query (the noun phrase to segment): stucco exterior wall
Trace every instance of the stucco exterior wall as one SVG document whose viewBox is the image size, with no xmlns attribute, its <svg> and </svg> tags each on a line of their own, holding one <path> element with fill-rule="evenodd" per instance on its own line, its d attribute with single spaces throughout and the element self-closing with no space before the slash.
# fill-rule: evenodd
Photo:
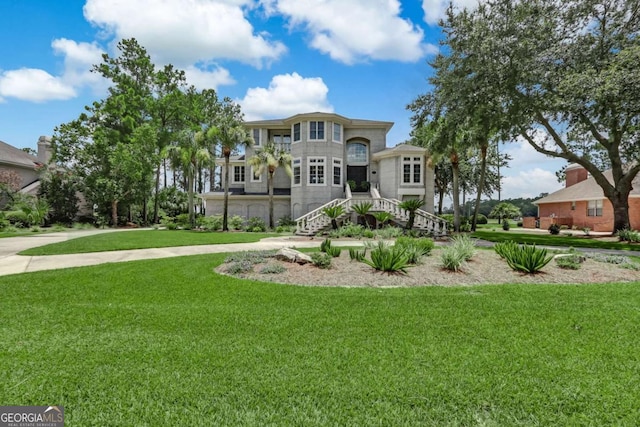
<svg viewBox="0 0 640 427">
<path fill-rule="evenodd" d="M 229 217 L 234 215 L 238 215 L 244 218 L 259 217 L 267 224 L 269 223 L 268 210 L 268 196 L 259 195 L 251 197 L 247 196 L 229 196 L 228 213 Z M 289 196 L 274 196 L 274 221 L 277 225 L 278 220 L 283 217 L 291 217 L 291 211 L 290 200 Z M 206 207 L 206 216 L 223 215 L 223 196 L 205 197 Z"/>
</svg>

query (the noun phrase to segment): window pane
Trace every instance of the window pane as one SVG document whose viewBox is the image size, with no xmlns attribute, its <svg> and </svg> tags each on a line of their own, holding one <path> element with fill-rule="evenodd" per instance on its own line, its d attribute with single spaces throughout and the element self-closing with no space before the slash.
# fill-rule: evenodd
<svg viewBox="0 0 640 427">
<path fill-rule="evenodd" d="M 347 161 L 350 163 L 367 163 L 367 145 L 360 143 L 350 143 L 347 148 Z"/>
<path fill-rule="evenodd" d="M 342 184 L 341 183 L 341 167 L 339 166 L 334 166 L 333 171 L 333 184 L 338 185 Z"/>
<path fill-rule="evenodd" d="M 421 181 L 421 177 L 420 164 L 414 164 L 413 167 L 414 167 L 413 174 L 414 174 L 413 181 L 415 183 L 420 183 Z"/>
<path fill-rule="evenodd" d="M 406 183 L 410 183 L 411 181 L 411 166 L 407 164 L 403 165 L 403 182 Z"/>
<path fill-rule="evenodd" d="M 296 123 L 293 127 L 293 134 L 294 132 L 293 139 L 295 141 L 300 141 L 300 123 Z"/>
<path fill-rule="evenodd" d="M 253 138 L 256 145 L 260 145 L 261 144 L 260 139 L 260 129 L 253 129 Z"/>
<path fill-rule="evenodd" d="M 322 140 L 325 138 L 324 129 L 324 122 L 320 121 L 318 122 L 317 123 L 317 138 L 315 139 Z"/>
<path fill-rule="evenodd" d="M 341 141 L 341 125 L 336 123 L 334 123 L 333 126 L 333 140 L 336 141 Z"/>
</svg>

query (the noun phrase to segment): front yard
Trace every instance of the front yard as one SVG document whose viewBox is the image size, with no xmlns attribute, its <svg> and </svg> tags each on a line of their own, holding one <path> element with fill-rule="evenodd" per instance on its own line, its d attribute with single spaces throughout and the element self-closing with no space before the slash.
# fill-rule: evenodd
<svg viewBox="0 0 640 427">
<path fill-rule="evenodd" d="M 639 425 L 640 417 L 637 338 L 640 333 L 640 282 L 578 285 L 490 285 L 467 287 L 431 287 L 398 289 L 302 287 L 241 280 L 213 272 L 226 256 L 222 254 L 135 262 L 7 276 L 0 283 L 0 367 L 0 402 L 22 405 L 63 404 L 69 425 L 584 425 Z"/>
</svg>

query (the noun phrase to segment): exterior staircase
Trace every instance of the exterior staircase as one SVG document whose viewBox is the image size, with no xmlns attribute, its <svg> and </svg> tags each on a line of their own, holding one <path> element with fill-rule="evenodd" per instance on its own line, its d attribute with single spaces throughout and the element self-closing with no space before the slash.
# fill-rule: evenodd
<svg viewBox="0 0 640 427">
<path fill-rule="evenodd" d="M 365 195 L 360 194 L 353 196 L 347 187 L 345 194 L 346 198 L 342 199 L 335 199 L 320 207 L 296 219 L 296 234 L 301 235 L 314 235 L 322 231 L 331 227 L 331 219 L 322 212 L 326 207 L 341 206 L 344 208 L 344 212 L 337 220 L 339 222 L 350 216 L 354 212 L 353 206 L 361 203 L 368 202 L 372 203 L 371 213 L 375 212 L 386 211 L 393 215 L 393 220 L 400 223 L 406 223 L 409 218 L 409 212 L 399 207 L 401 201 L 394 199 L 381 198 L 377 190 L 373 188 L 370 193 Z M 414 229 L 429 232 L 436 236 L 442 236 L 447 234 L 447 222 L 435 215 L 420 209 L 415 212 Z"/>
</svg>

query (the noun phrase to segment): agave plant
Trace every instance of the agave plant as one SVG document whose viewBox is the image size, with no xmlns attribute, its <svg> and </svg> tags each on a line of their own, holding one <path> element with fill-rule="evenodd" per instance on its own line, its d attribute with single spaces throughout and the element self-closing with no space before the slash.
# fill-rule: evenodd
<svg viewBox="0 0 640 427">
<path fill-rule="evenodd" d="M 376 228 L 380 228 L 380 226 L 383 226 L 394 217 L 391 213 L 384 211 L 380 211 L 382 212 L 375 212 L 373 215 L 376 220 L 377 224 Z"/>
</svg>

